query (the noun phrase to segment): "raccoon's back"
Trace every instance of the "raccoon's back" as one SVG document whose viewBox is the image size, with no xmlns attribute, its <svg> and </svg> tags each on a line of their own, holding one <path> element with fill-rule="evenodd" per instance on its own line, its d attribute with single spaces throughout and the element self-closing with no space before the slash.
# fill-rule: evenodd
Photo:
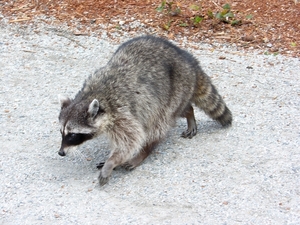
<svg viewBox="0 0 300 225">
<path fill-rule="evenodd" d="M 133 39 L 121 45 L 107 65 L 113 73 L 114 80 L 118 80 L 118 84 L 123 84 L 121 89 L 130 95 L 126 96 L 131 99 L 131 105 L 133 109 L 138 110 L 143 109 L 147 106 L 155 111 L 160 111 L 164 108 L 168 108 L 172 111 L 176 111 L 189 101 L 192 96 L 196 79 L 196 72 L 200 69 L 197 60 L 190 54 L 174 45 L 168 41 L 163 39 L 151 36 L 146 36 Z M 117 94 L 122 96 L 122 93 Z"/>
<path fill-rule="evenodd" d="M 134 38 L 124 43 L 118 48 L 109 62 L 108 65 L 120 66 L 124 64 L 134 65 L 136 70 L 136 67 L 141 66 L 148 68 L 155 66 L 159 66 L 159 63 L 163 64 L 164 67 L 173 67 L 180 66 L 193 68 L 195 69 L 199 67 L 198 61 L 189 53 L 173 44 L 167 40 L 157 37 L 148 35 Z"/>
</svg>

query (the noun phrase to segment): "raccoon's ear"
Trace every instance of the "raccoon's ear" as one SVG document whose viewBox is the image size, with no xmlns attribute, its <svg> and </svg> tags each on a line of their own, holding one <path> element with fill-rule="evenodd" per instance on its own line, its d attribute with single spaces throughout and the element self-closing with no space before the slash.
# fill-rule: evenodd
<svg viewBox="0 0 300 225">
<path fill-rule="evenodd" d="M 70 106 L 71 100 L 69 97 L 61 95 L 58 96 L 61 107 L 61 109 L 67 107 L 69 104 Z"/>
<path fill-rule="evenodd" d="M 99 107 L 99 103 L 97 99 L 94 99 L 90 104 L 88 108 L 88 112 L 91 117 L 94 118 L 97 114 L 99 110 L 100 106 Z"/>
</svg>

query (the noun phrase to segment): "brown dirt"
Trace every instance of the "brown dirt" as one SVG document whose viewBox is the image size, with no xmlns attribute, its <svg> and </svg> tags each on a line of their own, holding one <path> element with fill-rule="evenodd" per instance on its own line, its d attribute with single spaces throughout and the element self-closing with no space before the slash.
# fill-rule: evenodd
<svg viewBox="0 0 300 225">
<path fill-rule="evenodd" d="M 299 0 L 249 0 L 245 1 L 239 0 L 231 0 L 225 1 L 221 0 L 193 1 L 189 0 L 183 1 L 168 1 L 159 13 L 157 8 L 162 5 L 163 0 L 146 0 L 142 1 L 134 0 L 62 0 L 55 1 L 47 0 L 21 0 L 19 1 L 0 1 L 0 9 L 3 15 L 8 18 L 11 23 L 29 23 L 35 16 L 40 15 L 53 16 L 57 23 L 65 22 L 72 28 L 76 27 L 76 31 L 83 34 L 91 30 L 99 32 L 104 29 L 110 34 L 125 31 L 133 35 L 138 31 L 148 31 L 150 27 L 151 33 L 155 33 L 172 39 L 185 37 L 189 40 L 197 42 L 203 41 L 211 43 L 226 43 L 235 44 L 240 47 L 254 49 L 261 49 L 261 52 L 267 54 L 287 54 L 296 57 L 300 57 L 300 5 Z M 215 14 L 224 11 L 223 7 L 226 2 L 230 5 L 234 18 L 217 19 Z M 146 25 L 142 27 L 133 27 L 129 25 L 135 21 L 139 21 Z M 78 22 L 84 25 L 80 28 L 77 26 Z M 199 18 L 203 18 L 202 22 L 196 23 Z M 233 26 L 231 23 L 237 23 Z"/>
</svg>

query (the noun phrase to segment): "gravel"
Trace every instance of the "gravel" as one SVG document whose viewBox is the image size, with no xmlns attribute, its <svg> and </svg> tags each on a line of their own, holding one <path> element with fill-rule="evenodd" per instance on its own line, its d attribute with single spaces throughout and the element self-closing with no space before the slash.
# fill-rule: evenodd
<svg viewBox="0 0 300 225">
<path fill-rule="evenodd" d="M 179 120 L 177 126 L 172 129 L 168 136 L 142 165 L 130 172 L 120 168 L 115 170 L 108 184 L 100 188 L 97 181 L 98 171 L 95 164 L 107 157 L 109 150 L 107 140 L 103 137 L 83 144 L 66 157 L 61 157 L 57 154 L 61 140 L 57 117 L 59 112 L 58 93 L 74 96 L 81 87 L 85 78 L 96 69 L 106 64 L 117 46 L 103 36 L 99 39 L 95 33 L 89 36 L 75 36 L 64 26 L 58 27 L 42 24 L 24 26 L 7 24 L 3 19 L 0 23 L 0 144 L 1 148 L 0 163 L 0 224 L 263 224 L 300 224 L 300 83 L 299 79 L 300 60 L 279 55 L 260 55 L 255 52 L 246 52 L 224 45 L 211 46 L 198 44 L 198 49 L 186 48 L 198 58 L 204 70 L 209 74 L 235 116 L 233 126 L 227 129 L 223 129 L 197 109 L 196 115 L 199 132 L 192 140 L 179 138 L 181 131 L 185 129 L 185 120 Z"/>
</svg>

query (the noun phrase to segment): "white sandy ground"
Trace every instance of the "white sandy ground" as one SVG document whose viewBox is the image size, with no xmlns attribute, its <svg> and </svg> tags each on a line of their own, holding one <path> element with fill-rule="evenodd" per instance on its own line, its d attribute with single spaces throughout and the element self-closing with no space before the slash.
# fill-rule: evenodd
<svg viewBox="0 0 300 225">
<path fill-rule="evenodd" d="M 185 120 L 179 120 L 177 125 L 155 151 L 141 166 L 130 172 L 121 168 L 115 170 L 108 184 L 100 189 L 98 185 L 96 164 L 107 157 L 109 146 L 105 137 L 84 144 L 75 152 L 66 157 L 61 157 L 57 154 L 61 140 L 57 118 L 59 111 L 58 94 L 75 95 L 88 75 L 108 61 L 117 46 L 95 36 L 74 36 L 66 30 L 56 30 L 46 26 L 22 28 L 2 22 L 0 26 L 0 175 L 0 224 L 184 224 L 268 224 L 293 225 L 300 224 L 300 69 L 300 60 L 283 56 L 261 55 L 241 51 L 219 45 L 213 52 L 211 46 L 199 45 L 200 50 L 189 49 L 199 60 L 203 68 L 211 77 L 234 115 L 233 127 L 227 129 L 223 129 L 197 109 L 196 114 L 199 132 L 192 140 L 180 138 L 180 134 L 186 127 Z M 225 55 L 224 61 L 218 58 Z"/>
</svg>

